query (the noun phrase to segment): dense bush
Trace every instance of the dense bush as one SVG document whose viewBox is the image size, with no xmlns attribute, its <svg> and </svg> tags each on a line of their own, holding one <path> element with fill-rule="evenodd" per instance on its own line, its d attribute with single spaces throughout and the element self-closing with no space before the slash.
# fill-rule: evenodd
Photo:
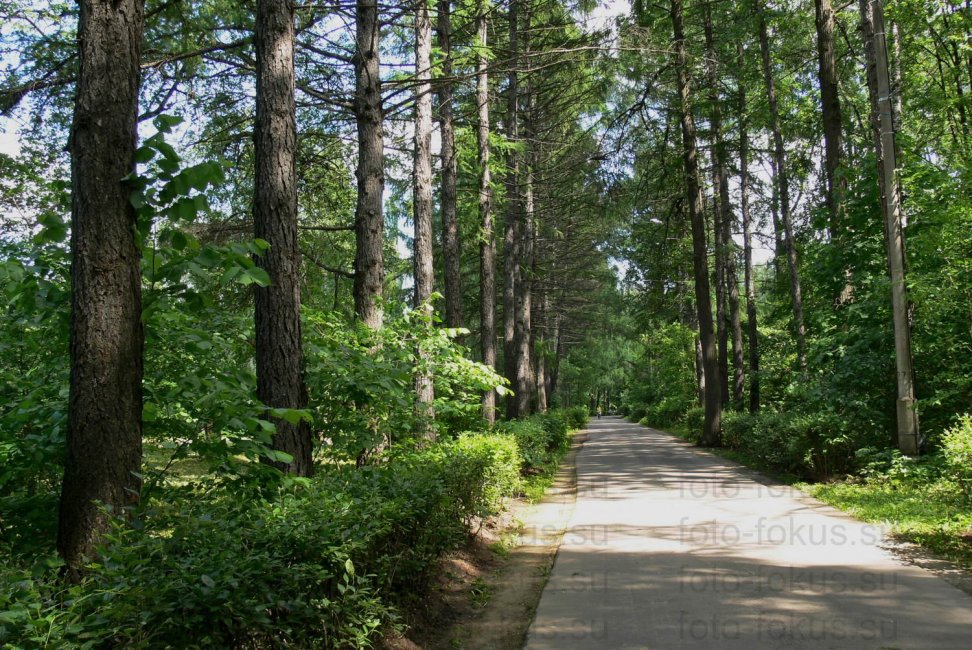
<svg viewBox="0 0 972 650">
<path fill-rule="evenodd" d="M 578 430 L 586 428 L 589 420 L 590 414 L 586 408 L 582 406 L 575 406 L 562 410 L 563 418 L 570 429 Z"/>
<path fill-rule="evenodd" d="M 700 406 L 696 405 L 690 408 L 683 414 L 682 419 L 683 426 L 693 437 L 700 437 L 702 433 L 704 422 L 704 408 Z"/>
<path fill-rule="evenodd" d="M 876 440 L 873 432 L 866 430 L 853 430 L 849 424 L 835 413 L 824 410 L 810 413 L 798 412 L 782 413 L 766 409 L 754 414 L 726 411 L 722 415 L 723 445 L 729 448 L 742 450 L 758 458 L 766 464 L 781 470 L 812 478 L 823 478 L 853 472 L 861 468 L 863 460 L 858 450 L 878 447 L 880 441 Z"/>
<path fill-rule="evenodd" d="M 959 485 L 967 497 L 972 501 L 972 415 L 963 415 L 955 425 L 946 431 L 941 440 L 941 450 L 945 460 L 946 467 L 950 475 Z"/>
<path fill-rule="evenodd" d="M 119 522 L 108 539 L 99 563 L 90 566 L 84 583 L 64 589 L 56 579 L 56 562 L 40 563 L 35 570 L 0 568 L 0 643 L 6 647 L 255 647 L 362 647 L 395 623 L 395 605 L 419 585 L 440 553 L 462 541 L 469 517 L 491 515 L 517 489 L 521 458 L 511 439 L 498 435 L 469 435 L 421 451 L 395 454 L 387 464 L 360 468 L 333 468 L 312 479 L 291 482 L 270 493 L 253 491 L 233 498 L 220 491 L 191 491 L 176 509 L 157 502 L 131 525 Z"/>
</svg>

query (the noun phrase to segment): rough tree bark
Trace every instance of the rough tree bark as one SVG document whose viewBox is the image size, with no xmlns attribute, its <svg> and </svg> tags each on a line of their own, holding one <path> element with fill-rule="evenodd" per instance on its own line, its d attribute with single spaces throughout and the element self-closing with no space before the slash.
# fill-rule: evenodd
<svg viewBox="0 0 972 650">
<path fill-rule="evenodd" d="M 496 248 L 493 222 L 489 140 L 490 130 L 488 65 L 487 52 L 487 0 L 477 0 L 476 29 L 477 34 L 476 85 L 477 120 L 478 203 L 478 209 L 481 228 L 480 251 L 480 332 L 483 364 L 495 369 L 496 363 L 495 287 L 496 279 Z M 491 390 L 484 393 L 482 403 L 484 418 L 491 424 L 496 420 L 496 392 Z"/>
<path fill-rule="evenodd" d="M 357 200 L 355 216 L 356 249 L 354 267 L 354 295 L 356 316 L 369 328 L 378 329 L 382 324 L 382 307 L 381 302 L 384 280 L 383 244 L 384 239 L 383 204 L 384 178 L 383 113 L 379 69 L 379 49 L 380 27 L 377 0 L 356 0 L 356 48 L 353 58 L 355 78 L 354 112 L 356 121 L 358 145 L 357 186 Z"/>
<path fill-rule="evenodd" d="M 442 165 L 440 194 L 441 198 L 442 248 L 444 269 L 445 322 L 448 327 L 457 328 L 462 325 L 462 294 L 460 264 L 460 243 L 457 216 L 457 167 L 454 128 L 451 34 L 451 0 L 438 0 L 438 10 L 436 28 L 437 44 L 442 53 L 442 77 L 437 86 L 438 104 L 438 116 L 441 138 L 441 159 Z"/>
<path fill-rule="evenodd" d="M 673 28 L 675 65 L 677 73 L 678 99 L 683 141 L 683 155 L 687 203 L 692 230 L 696 306 L 699 323 L 699 333 L 703 354 L 703 372 L 705 380 L 705 394 L 704 398 L 705 418 L 700 444 L 706 446 L 717 446 L 721 444 L 721 398 L 718 377 L 718 363 L 713 329 L 708 271 L 708 255 L 702 193 L 699 180 L 696 128 L 692 112 L 692 93 L 684 33 L 682 0 L 670 0 L 670 16 Z"/>
<path fill-rule="evenodd" d="M 806 341 L 802 297 L 802 293 L 792 219 L 789 191 L 789 178 L 786 165 L 786 156 L 781 127 L 775 81 L 770 55 L 768 31 L 765 15 L 765 7 L 760 6 L 758 22 L 759 36 L 763 71 L 767 90 L 767 98 L 770 111 L 770 127 L 773 135 L 775 167 L 780 209 L 780 218 L 784 233 L 790 284 L 791 300 L 797 344 L 797 359 L 800 370 L 806 370 Z"/>
<path fill-rule="evenodd" d="M 523 113 L 525 153 L 520 170 L 520 187 L 522 202 L 518 215 L 520 221 L 516 230 L 520 240 L 518 248 L 519 258 L 515 299 L 515 375 L 516 410 L 519 418 L 530 414 L 533 394 L 535 387 L 532 360 L 532 300 L 535 230 L 534 175 L 537 153 L 533 139 L 535 128 L 532 104 L 532 76 L 528 76 L 522 100 L 524 107 Z M 530 28 L 531 14 L 528 6 L 524 16 L 523 39 L 524 58 L 529 62 L 530 52 Z"/>
<path fill-rule="evenodd" d="M 882 0 L 860 0 L 860 5 L 865 41 L 873 127 L 880 183 L 881 205 L 883 215 L 892 293 L 892 307 L 897 377 L 897 443 L 902 453 L 916 456 L 919 452 L 919 429 L 915 398 L 907 288 L 905 283 L 906 261 L 905 257 L 900 188 L 898 183 L 894 121 Z"/>
<path fill-rule="evenodd" d="M 533 324 L 536 337 L 536 346 L 533 352 L 534 364 L 535 387 L 537 398 L 537 412 L 546 413 L 548 409 L 546 366 L 546 333 L 550 307 L 549 290 L 543 290 L 539 299 L 538 312 Z"/>
<path fill-rule="evenodd" d="M 142 0 L 81 0 L 78 28 L 79 74 L 70 139 L 72 186 L 70 378 L 67 447 L 60 504 L 57 548 L 73 577 L 85 558 L 93 553 L 109 521 L 97 503 L 105 504 L 116 513 L 138 503 L 140 488 L 143 351 L 140 256 L 136 238 L 136 216 L 123 178 L 135 170 L 136 122 L 140 78 L 139 67 L 144 21 Z"/>
<path fill-rule="evenodd" d="M 503 300 L 504 322 L 504 374 L 515 389 L 516 383 L 516 330 L 515 321 L 517 285 L 519 280 L 519 261 L 520 257 L 518 228 L 520 220 L 519 213 L 522 208 L 519 184 L 519 154 L 512 148 L 508 154 L 506 180 L 506 206 L 504 240 L 504 291 Z M 519 0 L 511 0 L 508 11 L 510 64 L 507 92 L 506 133 L 508 141 L 518 143 L 518 64 L 518 10 Z M 507 420 L 518 417 L 516 395 L 508 394 L 505 403 Z"/>
<path fill-rule="evenodd" d="M 739 103 L 739 164 L 740 208 L 743 226 L 744 248 L 744 278 L 747 312 L 747 331 L 749 358 L 749 412 L 754 413 L 758 412 L 760 404 L 759 351 L 752 240 L 752 230 L 749 200 L 749 141 L 746 90 L 741 73 L 737 80 Z M 740 65 L 740 69 L 745 56 L 741 43 L 738 47 Z"/>
<path fill-rule="evenodd" d="M 743 403 L 744 389 L 744 360 L 739 295 L 735 261 L 734 244 L 732 236 L 733 217 L 730 196 L 727 150 L 722 131 L 722 102 L 719 91 L 718 60 L 715 45 L 711 13 L 711 1 L 705 4 L 704 22 L 711 109 L 710 123 L 713 140 L 713 184 L 719 198 L 716 203 L 718 235 L 717 242 L 721 244 L 721 250 L 717 250 L 717 260 L 722 259 L 722 274 L 724 302 L 728 311 L 728 323 L 722 324 L 722 328 L 732 334 L 733 374 L 731 388 L 732 401 L 738 407 Z M 723 404 L 727 405 L 729 395 L 728 360 L 723 357 L 720 361 L 720 373 L 726 373 L 723 377 Z M 720 354 L 727 356 L 723 337 L 728 338 L 725 334 L 720 334 Z"/>
<path fill-rule="evenodd" d="M 825 170 L 826 190 L 825 201 L 830 219 L 830 230 L 832 236 L 839 244 L 846 226 L 843 211 L 843 198 L 846 194 L 846 183 L 838 172 L 841 162 L 841 147 L 842 131 L 841 110 L 838 91 L 838 79 L 834 38 L 835 16 L 830 0 L 815 0 L 815 16 L 817 37 L 818 73 L 821 95 L 822 118 L 825 146 Z"/>
<path fill-rule="evenodd" d="M 305 382 L 300 315 L 300 276 L 301 260 L 297 239 L 296 121 L 294 63 L 294 16 L 291 0 L 257 0 L 255 39 L 256 66 L 255 175 L 253 212 L 255 237 L 268 241 L 270 248 L 255 261 L 268 273 L 271 283 L 266 287 L 257 287 L 255 293 L 255 349 L 258 397 L 267 407 L 306 409 L 308 398 Z M 291 455 L 292 461 L 270 463 L 282 470 L 302 476 L 313 475 L 312 444 L 309 424 L 302 420 L 296 425 L 279 418 L 271 418 L 276 427 L 272 448 Z"/>
<path fill-rule="evenodd" d="M 434 275 L 433 258 L 431 140 L 432 124 L 431 67 L 431 25 L 428 3 L 419 1 L 415 6 L 415 102 L 413 168 L 414 276 L 416 309 L 422 309 L 430 318 L 432 313 L 430 299 L 433 289 Z M 434 416 L 431 406 L 434 398 L 432 376 L 428 373 L 420 370 L 415 377 L 416 396 L 419 414 L 426 422 L 422 432 L 425 439 L 435 439 L 435 433 L 430 419 Z M 420 360 L 426 357 L 420 349 L 418 356 Z"/>
</svg>

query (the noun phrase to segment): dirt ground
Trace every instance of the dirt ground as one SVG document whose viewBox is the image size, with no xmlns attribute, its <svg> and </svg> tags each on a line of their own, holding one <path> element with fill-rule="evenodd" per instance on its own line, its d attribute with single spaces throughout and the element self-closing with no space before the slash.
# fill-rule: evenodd
<svg viewBox="0 0 972 650">
<path fill-rule="evenodd" d="M 419 610 L 409 613 L 409 628 L 404 636 L 385 640 L 385 650 L 519 650 L 522 646 L 574 504 L 576 493 L 575 457 L 587 436 L 577 433 L 570 452 L 560 467 L 555 482 L 540 503 L 531 504 L 516 500 L 504 514 L 481 523 L 464 547 L 443 558 L 436 581 Z"/>
</svg>

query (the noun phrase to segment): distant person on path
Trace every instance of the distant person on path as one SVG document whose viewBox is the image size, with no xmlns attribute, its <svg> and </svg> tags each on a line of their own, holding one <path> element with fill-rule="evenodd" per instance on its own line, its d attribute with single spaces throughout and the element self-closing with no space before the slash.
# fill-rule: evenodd
<svg viewBox="0 0 972 650">
<path fill-rule="evenodd" d="M 600 406 L 598 406 L 597 411 L 597 416 L 599 420 L 601 419 L 602 411 L 602 407 Z"/>
</svg>

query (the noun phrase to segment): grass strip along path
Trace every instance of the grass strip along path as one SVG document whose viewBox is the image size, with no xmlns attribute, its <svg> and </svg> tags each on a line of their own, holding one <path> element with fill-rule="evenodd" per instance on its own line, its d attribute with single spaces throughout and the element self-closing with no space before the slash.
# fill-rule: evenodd
<svg viewBox="0 0 972 650">
<path fill-rule="evenodd" d="M 787 486 L 773 484 L 737 464 L 701 450 L 669 434 L 613 418 L 591 421 L 590 437 L 577 459 L 577 503 L 526 641 L 528 650 L 591 648 L 923 648 L 968 649 L 972 634 L 972 598 L 929 572 L 901 561 L 886 549 L 883 529 L 858 521 Z"/>
</svg>

